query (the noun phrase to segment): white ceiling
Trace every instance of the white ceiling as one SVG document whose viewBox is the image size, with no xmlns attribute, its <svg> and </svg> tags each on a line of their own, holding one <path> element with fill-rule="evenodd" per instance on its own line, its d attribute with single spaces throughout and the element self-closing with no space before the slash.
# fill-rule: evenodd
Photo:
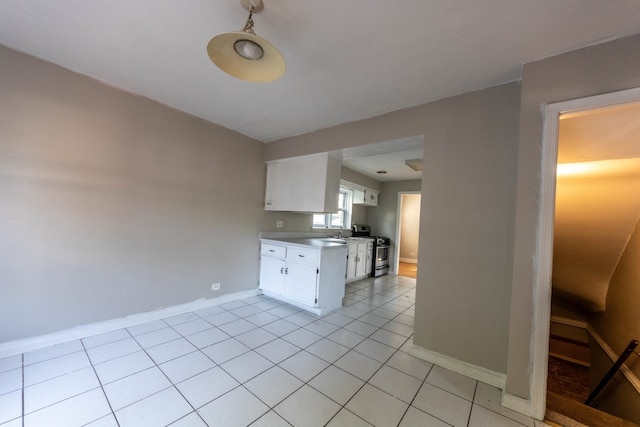
<svg viewBox="0 0 640 427">
<path fill-rule="evenodd" d="M 265 0 L 265 9 L 254 17 L 256 33 L 274 43 L 287 59 L 287 72 L 281 80 L 266 84 L 242 82 L 218 70 L 209 60 L 205 49 L 209 40 L 217 33 L 240 30 L 248 14 L 236 0 L 196 0 L 190 1 L 120 0 L 98 1 L 76 0 L 1 0 L 0 5 L 0 43 L 152 99 L 266 142 L 340 124 L 519 79 L 523 63 L 640 31 L 640 0 L 479 0 L 473 1 L 451 0 L 325 0 L 318 2 L 290 0 Z"/>
</svg>

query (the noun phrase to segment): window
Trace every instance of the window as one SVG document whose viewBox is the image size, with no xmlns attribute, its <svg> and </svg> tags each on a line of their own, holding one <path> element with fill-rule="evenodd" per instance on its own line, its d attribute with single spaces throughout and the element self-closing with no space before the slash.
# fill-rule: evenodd
<svg viewBox="0 0 640 427">
<path fill-rule="evenodd" d="M 338 213 L 320 214 L 313 214 L 313 228 L 342 229 L 346 229 L 350 228 L 352 204 L 352 191 L 344 187 L 340 187 L 338 202 Z"/>
</svg>

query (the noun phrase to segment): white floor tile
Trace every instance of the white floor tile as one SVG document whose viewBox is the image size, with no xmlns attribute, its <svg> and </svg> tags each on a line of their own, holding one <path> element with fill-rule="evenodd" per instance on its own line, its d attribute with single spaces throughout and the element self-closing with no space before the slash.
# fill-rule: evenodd
<svg viewBox="0 0 640 427">
<path fill-rule="evenodd" d="M 431 370 L 426 379 L 426 382 L 450 392 L 467 400 L 472 401 L 475 392 L 477 381 L 473 379 L 438 366 L 434 366 Z"/>
<path fill-rule="evenodd" d="M 229 311 L 242 307 L 247 306 L 247 304 L 241 301 L 237 300 L 236 301 L 232 301 L 227 303 L 221 304 L 219 307 Z"/>
<path fill-rule="evenodd" d="M 291 315 L 300 311 L 302 310 L 289 305 L 281 305 L 269 310 L 266 311 L 269 313 L 276 316 L 283 318 Z"/>
<path fill-rule="evenodd" d="M 219 313 L 204 317 L 204 321 L 205 320 L 214 326 L 219 326 L 239 319 L 239 317 L 229 312 L 221 312 Z"/>
<path fill-rule="evenodd" d="M 324 317 L 323 316 L 323 320 L 336 326 L 341 327 L 345 326 L 347 324 L 351 323 L 354 319 L 348 316 L 334 312 Z"/>
<path fill-rule="evenodd" d="M 251 427 L 290 427 L 291 425 L 281 417 L 273 410 L 268 412 L 261 417 L 253 423 L 252 422 Z"/>
<path fill-rule="evenodd" d="M 75 340 L 70 342 L 69 342 L 47 347 L 29 352 L 24 354 L 24 362 L 25 366 L 59 357 L 77 352 L 85 351 L 80 340 Z"/>
<path fill-rule="evenodd" d="M 380 329 L 372 334 L 369 338 L 397 349 L 403 345 L 407 339 L 407 337 L 389 331 L 384 329 Z"/>
<path fill-rule="evenodd" d="M 142 349 L 133 338 L 124 339 L 88 349 L 87 348 L 87 353 L 93 364 L 97 364 L 139 351 Z"/>
<path fill-rule="evenodd" d="M 181 338 L 181 335 L 176 332 L 175 330 L 170 327 L 166 327 L 166 328 L 153 331 L 145 334 L 139 335 L 135 337 L 136 341 L 144 348 L 149 348 L 155 346 L 177 339 Z"/>
<path fill-rule="evenodd" d="M 62 356 L 24 367 L 24 387 L 28 386 L 79 370 L 89 367 L 91 364 L 85 352 L 77 352 Z"/>
<path fill-rule="evenodd" d="M 272 367 L 274 364 L 262 356 L 252 351 L 247 353 L 246 353 L 220 365 L 223 369 L 241 383 L 245 382 Z"/>
<path fill-rule="evenodd" d="M 285 320 L 294 324 L 300 327 L 305 326 L 319 319 L 318 317 L 306 312 L 301 311 L 292 315 L 288 316 L 283 320 Z"/>
<path fill-rule="evenodd" d="M 111 410 L 101 389 L 95 389 L 93 390 L 76 396 L 27 415 L 24 418 L 24 427 L 62 427 L 81 426 L 104 417 L 110 414 Z"/>
<path fill-rule="evenodd" d="M 198 318 L 187 322 L 174 325 L 172 328 L 181 335 L 186 336 L 191 334 L 209 329 L 213 326 L 201 318 Z"/>
<path fill-rule="evenodd" d="M 306 348 L 306 351 L 328 362 L 329 363 L 333 363 L 345 354 L 350 351 L 350 349 L 327 339 L 323 339 Z"/>
<path fill-rule="evenodd" d="M 495 412 L 512 419 L 528 427 L 534 427 L 534 422 L 531 418 L 516 412 L 505 407 L 501 406 L 501 392 L 498 388 L 479 382 L 478 384 L 474 398 L 474 403 Z"/>
<path fill-rule="evenodd" d="M 422 383 L 422 381 L 415 378 L 388 366 L 383 366 L 371 379 L 368 383 L 407 403 L 411 403 L 413 399 L 416 395 Z"/>
<path fill-rule="evenodd" d="M 255 351 L 268 359 L 272 362 L 277 364 L 300 351 L 300 348 L 282 339 L 278 338 L 263 345 L 255 349 Z"/>
<path fill-rule="evenodd" d="M 412 406 L 410 406 L 398 427 L 450 427 L 450 425 L 418 409 Z M 484 427 L 492 427 L 490 424 Z"/>
<path fill-rule="evenodd" d="M 145 334 L 153 331 L 166 328 L 168 324 L 161 320 L 157 320 L 155 321 L 149 322 L 132 326 L 126 329 L 134 336 Z"/>
<path fill-rule="evenodd" d="M 22 370 L 21 368 L 11 370 L 0 373 L 0 395 L 13 391 L 22 389 L 23 385 Z"/>
<path fill-rule="evenodd" d="M 103 388 L 114 410 L 120 409 L 135 402 L 143 399 L 171 386 L 170 382 L 161 371 L 156 367 L 148 369 L 106 385 Z"/>
<path fill-rule="evenodd" d="M 351 349 L 357 345 L 366 338 L 356 333 L 343 328 L 338 330 L 327 336 L 327 340 L 328 339 L 341 345 L 347 347 Z"/>
<path fill-rule="evenodd" d="M 171 427 L 207 427 L 206 423 L 204 422 L 196 412 L 193 412 L 168 425 Z"/>
<path fill-rule="evenodd" d="M 285 304 L 275 300 L 270 300 L 268 299 L 261 302 L 254 304 L 255 307 L 260 309 L 263 310 L 267 311 Z"/>
<path fill-rule="evenodd" d="M 22 393 L 21 389 L 16 391 L 0 395 L 0 424 L 4 423 L 17 418 L 21 417 L 22 413 Z M 20 420 L 20 426 L 22 423 Z"/>
<path fill-rule="evenodd" d="M 290 396 L 274 408 L 277 413 L 294 426 L 300 426 L 302 425 L 310 427 L 317 426 L 323 426 L 341 409 L 339 405 L 307 385 L 305 385 Z"/>
<path fill-rule="evenodd" d="M 202 309 L 195 312 L 195 314 L 202 318 L 203 318 L 226 312 L 227 311 L 218 306 L 214 306 L 208 308 Z"/>
<path fill-rule="evenodd" d="M 181 356 L 197 351 L 197 348 L 190 343 L 186 338 L 180 338 L 150 348 L 146 350 L 149 355 L 157 364 L 161 364 Z"/>
<path fill-rule="evenodd" d="M 21 368 L 22 366 L 22 355 L 16 355 L 0 359 L 0 373 L 11 370 Z"/>
<path fill-rule="evenodd" d="M 176 384 L 200 373 L 215 367 L 215 363 L 200 351 L 196 351 L 172 360 L 159 366 L 166 376 L 171 380 L 173 384 Z"/>
<path fill-rule="evenodd" d="M 263 312 L 258 313 L 247 317 L 244 319 L 250 322 L 257 326 L 263 326 L 276 321 L 280 319 L 280 318 L 276 316 L 269 313 Z"/>
<path fill-rule="evenodd" d="M 119 423 L 120 427 L 139 426 L 164 426 L 178 420 L 194 410 L 180 394 L 175 388 L 171 387 L 163 390 L 120 410 L 115 413 Z"/>
<path fill-rule="evenodd" d="M 90 367 L 57 377 L 53 379 L 35 384 L 24 389 L 24 396 L 25 414 L 30 413 L 69 398 L 99 387 L 100 384 L 92 367 Z"/>
<path fill-rule="evenodd" d="M 345 405 L 350 398 L 364 385 L 363 381 L 348 373 L 334 366 L 330 366 L 313 378 L 308 384 L 341 405 Z"/>
<path fill-rule="evenodd" d="M 222 427 L 230 427 L 247 426 L 265 414 L 270 409 L 243 387 L 238 387 L 201 408 L 197 411 L 200 415 L 209 426 Z"/>
<path fill-rule="evenodd" d="M 176 386 L 193 407 L 197 409 L 210 402 L 238 386 L 240 384 L 218 366 L 188 379 L 180 383 Z"/>
<path fill-rule="evenodd" d="M 406 337 L 410 337 L 414 332 L 413 326 L 409 326 L 394 320 L 389 322 L 383 326 L 383 330 L 387 330 Z"/>
<path fill-rule="evenodd" d="M 256 325 L 243 319 L 239 319 L 219 326 L 218 328 L 233 337 L 257 328 Z"/>
<path fill-rule="evenodd" d="M 106 344 L 128 338 L 132 337 L 126 329 L 117 330 L 88 337 L 81 340 L 85 348 L 90 348 Z"/>
<path fill-rule="evenodd" d="M 250 305 L 245 305 L 245 306 L 234 309 L 230 311 L 232 313 L 242 318 L 245 318 L 262 312 L 262 310 Z"/>
<path fill-rule="evenodd" d="M 351 323 L 347 325 L 343 328 L 353 332 L 354 332 L 364 337 L 368 337 L 369 336 L 379 329 L 378 327 L 361 321 L 360 320 L 356 320 Z"/>
<path fill-rule="evenodd" d="M 323 320 L 318 320 L 316 321 L 304 326 L 304 330 L 305 329 L 318 335 L 324 337 L 334 332 L 339 329 L 339 327 Z"/>
<path fill-rule="evenodd" d="M 107 384 L 117 380 L 136 373 L 154 366 L 153 360 L 143 351 L 139 351 L 134 353 L 114 359 L 108 361 L 100 364 L 94 365 L 94 367 L 102 384 Z"/>
<path fill-rule="evenodd" d="M 210 329 L 193 334 L 188 336 L 187 339 L 194 345 L 198 348 L 203 348 L 225 340 L 229 338 L 227 334 L 215 327 Z"/>
<path fill-rule="evenodd" d="M 323 370 L 327 368 L 329 364 L 321 359 L 305 351 L 301 351 L 282 362 L 278 365 L 304 382 L 308 381 Z"/>
<path fill-rule="evenodd" d="M 367 384 L 347 403 L 346 408 L 350 411 L 372 424 L 378 427 L 397 426 L 409 405 L 389 395 L 378 389 Z"/>
<path fill-rule="evenodd" d="M 283 339 L 301 348 L 305 348 L 314 343 L 318 341 L 323 338 L 321 336 L 307 330 L 303 329 L 298 329 L 281 337 L 284 338 Z"/>
<path fill-rule="evenodd" d="M 204 353 L 216 363 L 221 364 L 249 351 L 251 350 L 243 344 L 232 338 L 228 339 L 202 349 L 203 354 Z"/>
<path fill-rule="evenodd" d="M 477 405 L 473 405 L 468 425 L 468 427 L 482 427 L 486 426 L 499 427 L 522 427 L 522 424 L 515 421 L 490 410 Z"/>
<path fill-rule="evenodd" d="M 392 367 L 412 376 L 422 381 L 424 380 L 433 366 L 433 364 L 400 351 L 394 354 L 386 363 L 386 365 Z"/>
<path fill-rule="evenodd" d="M 374 359 L 384 363 L 392 356 L 396 349 L 368 338 L 354 348 L 354 350 Z"/>
<path fill-rule="evenodd" d="M 186 313 L 179 315 L 178 315 L 163 319 L 164 322 L 171 326 L 173 326 L 192 321 L 200 319 L 201 318 L 194 313 L 192 312 L 188 312 L 190 313 Z"/>
<path fill-rule="evenodd" d="M 421 388 L 413 402 L 412 405 L 425 412 L 456 427 L 463 427 L 467 425 L 471 408 L 471 402 L 427 383 L 423 383 Z"/>
<path fill-rule="evenodd" d="M 370 358 L 360 353 L 353 351 L 351 351 L 335 362 L 335 365 L 349 373 L 367 382 L 382 365 L 382 363 L 376 360 Z"/>
<path fill-rule="evenodd" d="M 343 408 L 338 413 L 327 425 L 327 427 L 368 427 L 372 426 L 371 424 L 347 410 Z"/>
<path fill-rule="evenodd" d="M 269 406 L 273 407 L 298 389 L 304 384 L 301 381 L 278 366 L 274 366 L 251 380 L 245 383 L 244 386 Z"/>
<path fill-rule="evenodd" d="M 262 328 L 275 335 L 280 337 L 298 329 L 298 326 L 291 323 L 283 319 L 280 319 L 265 325 Z"/>
<path fill-rule="evenodd" d="M 83 426 L 85 427 L 119 427 L 115 417 L 112 413 L 108 415 Z"/>
<path fill-rule="evenodd" d="M 267 343 L 276 339 L 276 336 L 260 328 L 257 328 L 234 337 L 239 341 L 248 347 L 253 349 L 261 346 Z"/>
</svg>

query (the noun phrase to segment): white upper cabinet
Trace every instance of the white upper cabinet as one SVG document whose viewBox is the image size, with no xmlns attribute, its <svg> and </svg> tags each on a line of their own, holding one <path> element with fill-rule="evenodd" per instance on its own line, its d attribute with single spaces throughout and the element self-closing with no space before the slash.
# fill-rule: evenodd
<svg viewBox="0 0 640 427">
<path fill-rule="evenodd" d="M 291 158 L 267 162 L 266 188 L 265 195 L 265 210 L 320 213 L 325 212 L 337 212 L 340 181 L 341 161 L 326 154 Z"/>
<path fill-rule="evenodd" d="M 353 204 L 372 206 L 378 206 L 378 196 L 379 192 L 368 188 L 353 188 Z"/>
</svg>

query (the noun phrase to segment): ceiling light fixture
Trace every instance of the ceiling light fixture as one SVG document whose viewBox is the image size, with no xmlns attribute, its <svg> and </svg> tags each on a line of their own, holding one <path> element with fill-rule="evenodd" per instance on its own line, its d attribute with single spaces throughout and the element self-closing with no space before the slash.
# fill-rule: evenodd
<svg viewBox="0 0 640 427">
<path fill-rule="evenodd" d="M 263 9 L 262 0 L 240 0 L 241 5 L 250 12 L 244 27 L 241 31 L 220 34 L 212 38 L 207 45 L 207 51 L 211 61 L 223 71 L 239 79 L 256 82 L 268 82 L 280 79 L 286 70 L 286 63 L 281 53 L 268 41 L 256 35 L 253 29 L 253 15 Z"/>
<path fill-rule="evenodd" d="M 415 171 L 422 171 L 422 167 L 423 159 L 411 159 L 405 161 L 405 164 Z"/>
</svg>

